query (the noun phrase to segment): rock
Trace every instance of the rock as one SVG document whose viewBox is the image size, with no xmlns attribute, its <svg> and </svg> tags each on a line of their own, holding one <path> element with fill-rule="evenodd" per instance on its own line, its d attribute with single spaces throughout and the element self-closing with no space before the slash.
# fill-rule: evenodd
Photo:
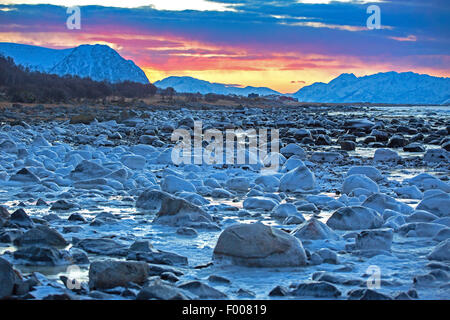
<svg viewBox="0 0 450 320">
<path fill-rule="evenodd" d="M 305 222 L 305 218 L 299 213 L 298 215 L 292 216 L 288 216 L 283 222 L 283 224 L 287 225 L 300 224 L 304 222 Z"/>
<path fill-rule="evenodd" d="M 180 288 L 188 291 L 196 295 L 198 298 L 203 299 L 223 299 L 227 298 L 227 295 L 218 290 L 211 287 L 199 281 L 190 281 L 177 286 Z"/>
<path fill-rule="evenodd" d="M 311 218 L 311 219 L 303 223 L 293 230 L 291 234 L 296 237 L 302 240 L 324 240 L 328 239 L 333 240 L 338 240 L 339 236 L 331 229 L 325 224 L 321 222 L 315 218 Z"/>
<path fill-rule="evenodd" d="M 359 233 L 355 240 L 355 250 L 381 250 L 390 251 L 392 243 L 393 237 L 393 229 L 378 229 L 376 230 L 365 230 Z"/>
<path fill-rule="evenodd" d="M 298 156 L 301 159 L 305 159 L 306 157 L 306 153 L 303 148 L 296 144 L 292 143 L 291 143 L 286 146 L 280 149 L 280 153 L 287 158 L 288 158 L 294 155 Z"/>
<path fill-rule="evenodd" d="M 424 210 L 432 213 L 438 216 L 443 217 L 450 216 L 450 195 L 447 193 L 440 193 L 424 198 L 418 205 L 416 210 Z"/>
<path fill-rule="evenodd" d="M 306 297 L 325 298 L 330 298 L 334 297 L 335 298 L 341 296 L 341 292 L 333 285 L 329 283 L 325 282 L 313 281 L 308 281 L 310 282 L 301 283 L 296 286 L 290 293 L 291 295 L 296 296 Z"/>
<path fill-rule="evenodd" d="M 433 240 L 441 242 L 450 238 L 450 228 L 445 228 L 441 230 L 433 237 Z"/>
<path fill-rule="evenodd" d="M 243 177 L 235 177 L 237 178 L 232 178 L 227 180 L 226 183 L 226 188 L 230 190 L 241 192 L 247 192 L 250 187 L 250 185 L 248 179 Z"/>
<path fill-rule="evenodd" d="M 199 207 L 183 199 L 175 197 L 169 195 L 169 197 L 165 196 L 161 202 L 160 210 L 153 221 L 155 223 L 181 227 L 203 228 L 210 229 L 217 229 L 218 227 L 213 221 L 211 216 Z"/>
<path fill-rule="evenodd" d="M 433 237 L 440 231 L 446 227 L 445 225 L 434 223 L 419 222 L 415 222 L 413 223 L 409 223 L 405 224 L 400 227 L 399 232 L 400 233 L 407 236 L 424 237 Z"/>
<path fill-rule="evenodd" d="M 18 182 L 23 183 L 40 183 L 40 179 L 34 174 L 26 168 L 22 168 L 22 169 L 16 172 L 15 174 L 10 177 L 10 181 Z"/>
<path fill-rule="evenodd" d="M 282 231 L 264 225 L 260 222 L 251 224 L 236 224 L 229 227 L 222 232 L 218 240 L 214 250 L 213 259 L 220 262 L 227 262 L 239 265 L 258 267 L 276 267 L 299 266 L 306 264 L 306 254 L 300 241 L 296 238 Z"/>
<path fill-rule="evenodd" d="M 177 193 L 178 192 L 196 192 L 196 190 L 193 184 L 183 179 L 173 175 L 168 175 L 162 180 L 161 185 L 161 189 L 166 192 L 173 194 Z"/>
<path fill-rule="evenodd" d="M 17 154 L 18 153 L 18 149 L 16 144 L 11 140 L 2 140 L 0 143 L 0 151 L 7 153 L 13 154 Z"/>
<path fill-rule="evenodd" d="M 35 225 L 31 219 L 26 213 L 23 209 L 17 209 L 10 217 L 9 222 L 20 227 L 25 228 L 31 228 Z"/>
<path fill-rule="evenodd" d="M 280 286 L 277 286 L 270 291 L 268 295 L 270 296 L 279 297 L 288 296 L 290 293 L 288 288 L 278 285 Z"/>
<path fill-rule="evenodd" d="M 6 220 L 10 218 L 10 214 L 8 210 L 3 206 L 0 206 L 0 219 L 2 219 Z"/>
<path fill-rule="evenodd" d="M 341 153 L 335 152 L 315 152 L 311 155 L 310 160 L 312 161 L 321 163 L 324 162 L 329 163 L 334 162 L 338 162 L 343 159 L 343 155 Z"/>
<path fill-rule="evenodd" d="M 354 189 L 359 188 L 365 189 L 371 192 L 372 193 L 377 193 L 379 192 L 379 188 L 377 184 L 371 179 L 364 175 L 360 174 L 356 174 L 346 177 L 342 186 L 342 193 L 349 195 Z"/>
<path fill-rule="evenodd" d="M 450 185 L 439 179 L 438 178 L 427 173 L 422 173 L 410 179 L 405 179 L 405 182 L 407 182 L 418 187 L 418 188 L 422 190 L 439 189 L 447 193 L 450 193 Z"/>
<path fill-rule="evenodd" d="M 437 219 L 438 219 L 438 217 L 426 211 L 422 210 L 415 210 L 411 215 L 407 216 L 406 215 L 405 221 L 408 222 L 431 222 Z"/>
<path fill-rule="evenodd" d="M 421 145 L 423 144 L 417 142 L 413 142 L 403 147 L 403 150 L 406 152 L 425 152 L 425 148 Z"/>
<path fill-rule="evenodd" d="M 41 245 L 54 247 L 58 247 L 62 248 L 68 245 L 68 243 L 61 234 L 54 229 L 48 227 L 43 225 L 39 225 L 29 230 L 14 240 L 14 244 L 20 246 L 28 246 Z"/>
<path fill-rule="evenodd" d="M 344 140 L 339 142 L 341 143 L 340 144 L 341 150 L 350 151 L 352 151 L 356 149 L 356 143 L 352 141 Z"/>
<path fill-rule="evenodd" d="M 395 134 L 397 135 L 393 135 L 389 140 L 387 144 L 387 147 L 392 148 L 397 148 L 405 146 L 407 143 L 407 141 L 403 136 L 399 135 Z"/>
<path fill-rule="evenodd" d="M 72 214 L 68 217 L 68 221 L 72 221 L 81 222 L 85 223 L 86 221 L 86 219 L 79 213 L 74 213 Z"/>
<path fill-rule="evenodd" d="M 389 149 L 380 148 L 375 151 L 374 157 L 374 161 L 377 162 L 398 162 L 400 159 L 400 157 L 397 152 L 394 151 Z"/>
<path fill-rule="evenodd" d="M 447 163 L 450 161 L 450 153 L 444 149 L 431 149 L 427 150 L 422 159 L 426 162 L 434 163 L 438 162 L 442 162 Z"/>
<path fill-rule="evenodd" d="M 197 231 L 195 229 L 187 227 L 181 227 L 177 229 L 176 233 L 179 235 L 193 237 L 197 237 L 198 235 Z"/>
<path fill-rule="evenodd" d="M 350 176 L 356 174 L 360 174 L 364 175 L 368 177 L 374 181 L 377 182 L 384 179 L 382 178 L 384 178 L 380 171 L 376 168 L 372 166 L 354 166 L 349 169 L 346 176 Z"/>
<path fill-rule="evenodd" d="M 337 254 L 333 251 L 327 248 L 322 248 L 315 252 L 322 258 L 323 263 L 335 264 L 339 264 L 339 260 Z"/>
<path fill-rule="evenodd" d="M 370 229 L 379 228 L 383 224 L 383 220 L 381 216 L 374 210 L 369 208 L 358 206 L 352 206 L 350 207 L 343 207 L 336 210 L 331 216 L 328 220 L 326 224 L 333 229 L 340 230 L 353 230 Z"/>
<path fill-rule="evenodd" d="M 450 261 L 450 239 L 446 239 L 437 245 L 433 250 L 427 257 L 429 260 L 446 261 Z"/>
<path fill-rule="evenodd" d="M 73 247 L 71 248 L 70 248 L 69 252 L 72 258 L 73 263 L 76 264 L 89 264 L 90 262 L 87 254 L 84 250 L 77 248 Z"/>
<path fill-rule="evenodd" d="M 138 284 L 143 284 L 147 279 L 149 275 L 149 269 L 146 263 L 140 262 L 105 260 L 107 261 L 98 261 L 91 263 L 89 270 L 89 287 L 92 289 L 107 289 L 119 286 L 125 287 L 130 282 Z"/>
<path fill-rule="evenodd" d="M 11 264 L 6 260 L 0 257 L 0 299 L 3 299 L 9 297 L 13 294 L 13 291 L 16 280 L 16 274 Z"/>
<path fill-rule="evenodd" d="M 363 289 L 362 288 L 363 292 L 359 300 L 392 300 L 392 298 L 386 295 L 371 289 Z"/>
<path fill-rule="evenodd" d="M 184 291 L 174 286 L 163 283 L 161 280 L 158 279 L 151 282 L 141 290 L 137 296 L 136 300 L 154 300 L 152 299 L 161 300 L 188 300 L 189 298 L 185 295 Z"/>
<path fill-rule="evenodd" d="M 216 188 L 211 191 L 211 197 L 216 198 L 232 198 L 233 196 L 233 194 L 226 190 L 221 188 Z"/>
<path fill-rule="evenodd" d="M 26 265 L 37 266 L 35 265 L 48 266 L 54 266 L 67 265 L 71 263 L 71 259 L 70 255 L 66 252 L 57 249 L 52 247 L 27 246 L 13 252 L 14 259 L 24 260 Z"/>
<path fill-rule="evenodd" d="M 104 239 L 100 238 L 96 239 L 97 238 L 86 238 L 74 243 L 74 245 L 81 248 L 87 252 L 101 255 L 114 256 L 126 256 L 127 252 L 127 247 L 111 239 L 104 238 Z"/>
<path fill-rule="evenodd" d="M 423 195 L 423 194 L 417 187 L 413 185 L 414 186 L 407 186 L 399 188 L 394 189 L 394 191 L 400 198 L 407 199 L 422 199 Z"/>
<path fill-rule="evenodd" d="M 297 210 L 296 206 L 290 203 L 282 203 L 284 204 L 280 204 L 273 208 L 272 213 L 271 211 L 271 216 L 277 218 L 285 218 L 289 216 L 297 216 L 297 218 L 299 214 Z M 305 220 L 304 219 L 301 215 L 300 217 L 303 218 L 303 222 Z"/>
<path fill-rule="evenodd" d="M 257 210 L 259 209 L 269 211 L 271 210 L 279 204 L 274 200 L 275 199 L 270 198 L 255 196 L 257 197 L 250 197 L 244 200 L 243 204 L 243 208 L 247 210 Z"/>
<path fill-rule="evenodd" d="M 215 275 L 211 275 L 208 277 L 208 281 L 216 283 L 227 284 L 231 284 L 231 281 L 228 279 L 224 277 Z"/>
<path fill-rule="evenodd" d="M 111 170 L 107 169 L 92 161 L 86 160 L 82 160 L 69 175 L 69 178 L 76 181 L 90 180 L 104 177 L 112 172 Z"/>
<path fill-rule="evenodd" d="M 274 192 L 279 190 L 280 182 L 280 180 L 276 177 L 272 175 L 262 175 L 255 179 L 255 184 L 262 186 L 263 190 L 266 192 Z"/>
<path fill-rule="evenodd" d="M 137 155 L 126 155 L 121 158 L 121 162 L 127 167 L 133 170 L 140 170 L 144 169 L 146 164 L 146 160 L 143 156 Z"/>
<path fill-rule="evenodd" d="M 403 214 L 410 214 L 413 210 L 413 208 L 403 203 L 398 201 L 391 197 L 387 195 L 379 193 L 375 193 L 367 198 L 362 204 L 363 207 L 371 208 L 381 214 L 387 209 L 399 212 Z"/>
<path fill-rule="evenodd" d="M 290 171 L 283 175 L 280 181 L 280 185 L 279 189 L 283 192 L 302 192 L 302 191 L 314 189 L 315 185 L 315 178 L 313 173 L 305 166 L 300 166 Z"/>
<path fill-rule="evenodd" d="M 344 124 L 344 128 L 355 129 L 368 129 L 372 128 L 375 124 L 375 123 L 367 119 L 353 119 L 349 120 L 346 120 Z"/>
<path fill-rule="evenodd" d="M 160 210 L 162 201 L 165 199 L 172 199 L 172 195 L 168 194 L 168 193 L 157 190 L 151 189 L 147 189 L 139 196 L 136 202 L 136 206 L 137 208 L 152 212 L 152 213 L 156 213 Z"/>
<path fill-rule="evenodd" d="M 53 203 L 50 209 L 50 210 L 55 211 L 65 211 L 73 209 L 78 207 L 77 205 L 72 203 L 65 200 L 57 200 L 57 201 Z"/>
</svg>

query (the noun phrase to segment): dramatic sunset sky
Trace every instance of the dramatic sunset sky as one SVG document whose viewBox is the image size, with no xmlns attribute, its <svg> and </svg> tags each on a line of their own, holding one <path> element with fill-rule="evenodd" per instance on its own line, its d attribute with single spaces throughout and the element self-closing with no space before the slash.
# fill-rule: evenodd
<svg viewBox="0 0 450 320">
<path fill-rule="evenodd" d="M 12 42 L 56 48 L 73 47 L 82 44 L 108 44 L 126 58 L 131 59 L 144 70 L 151 82 L 173 75 L 187 75 L 214 82 L 269 87 L 284 93 L 294 92 L 303 86 L 318 81 L 327 82 L 343 72 L 353 72 L 357 76 L 387 71 L 411 71 L 438 76 L 450 76 L 450 0 L 421 1 L 411 0 L 360 1 L 292 0 L 271 1 L 249 0 L 114 0 L 99 1 L 93 0 L 0 0 L 0 42 Z M 81 30 L 67 30 L 66 25 L 66 6 L 81 5 Z M 381 30 L 368 30 L 365 23 L 369 15 L 366 11 L 370 4 L 377 4 L 381 10 Z"/>
</svg>

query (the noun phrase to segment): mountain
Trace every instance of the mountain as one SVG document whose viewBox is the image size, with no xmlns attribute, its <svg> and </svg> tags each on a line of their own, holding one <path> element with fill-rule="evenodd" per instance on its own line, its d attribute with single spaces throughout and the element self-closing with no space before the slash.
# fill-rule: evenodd
<svg viewBox="0 0 450 320">
<path fill-rule="evenodd" d="M 448 104 L 450 97 L 450 78 L 437 77 L 409 72 L 399 73 L 391 71 L 392 72 L 380 73 L 361 77 L 357 77 L 353 74 L 344 73 L 331 81 L 328 84 L 319 82 L 304 87 L 292 95 L 300 101 L 305 102 L 351 103 L 362 102 L 404 104 Z"/>
<path fill-rule="evenodd" d="M 278 92 L 267 87 L 256 87 L 248 86 L 243 88 L 233 85 L 217 83 L 212 83 L 207 81 L 185 76 L 181 77 L 175 76 L 171 76 L 162 80 L 156 81 L 153 85 L 162 89 L 170 87 L 174 88 L 176 92 L 191 93 L 198 93 L 204 94 L 211 93 L 227 95 L 232 94 L 246 96 L 251 93 L 262 95 L 273 95 L 271 94 L 282 95 Z"/>
<path fill-rule="evenodd" d="M 0 54 L 7 57 L 11 57 L 16 64 L 26 67 L 33 71 L 38 71 L 46 73 L 56 74 L 60 76 L 67 75 L 76 75 L 83 78 L 88 77 L 96 81 L 107 81 L 112 83 L 116 83 L 126 81 L 130 81 L 147 84 L 149 82 L 144 72 L 130 60 L 123 59 L 117 52 L 106 45 L 81 45 L 77 47 L 68 49 L 53 49 L 35 46 L 11 43 L 0 43 Z"/>
</svg>

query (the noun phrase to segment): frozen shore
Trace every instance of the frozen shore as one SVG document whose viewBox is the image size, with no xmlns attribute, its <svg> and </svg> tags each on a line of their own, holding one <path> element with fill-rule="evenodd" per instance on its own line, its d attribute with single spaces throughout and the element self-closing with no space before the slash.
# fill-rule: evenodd
<svg viewBox="0 0 450 320">
<path fill-rule="evenodd" d="M 91 110 L 79 107 L 65 121 L 65 108 L 54 107 L 52 117 L 44 119 L 37 106 L 31 115 L 24 106 L 3 109 L 0 139 L 0 298 L 27 299 L 412 299 L 450 299 L 450 113 L 448 107 L 313 107 L 308 108 L 218 108 L 214 110 L 159 110 L 148 108 Z M 263 159 L 255 165 L 201 164 L 174 165 L 171 156 L 173 130 L 181 128 L 191 132 L 199 119 L 205 128 L 279 129 L 280 136 L 279 168 L 266 173 L 260 170 L 269 164 Z"/>
</svg>

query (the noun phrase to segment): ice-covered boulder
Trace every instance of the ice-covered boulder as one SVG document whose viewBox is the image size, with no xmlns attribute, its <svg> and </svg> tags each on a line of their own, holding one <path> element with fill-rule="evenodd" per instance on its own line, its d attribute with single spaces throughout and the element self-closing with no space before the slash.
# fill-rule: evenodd
<svg viewBox="0 0 450 320">
<path fill-rule="evenodd" d="M 361 188 L 367 190 L 371 193 L 375 193 L 379 192 L 379 188 L 376 182 L 364 175 L 360 174 L 354 174 L 345 178 L 344 182 L 342 186 L 342 193 L 349 195 L 354 189 Z"/>
<path fill-rule="evenodd" d="M 181 227 L 203 228 L 210 229 L 218 229 L 218 226 L 214 222 L 211 216 L 198 206 L 191 203 L 187 200 L 169 195 L 162 197 L 161 201 L 160 208 L 153 222 L 154 223 L 167 225 Z"/>
<path fill-rule="evenodd" d="M 259 209 L 269 211 L 273 209 L 274 207 L 278 205 L 278 203 L 275 199 L 266 197 L 254 196 L 256 197 L 250 197 L 244 200 L 243 204 L 243 208 L 249 210 L 255 210 Z"/>
<path fill-rule="evenodd" d="M 273 175 L 262 175 L 255 179 L 255 184 L 256 184 L 262 187 L 264 191 L 269 192 L 273 192 L 278 191 L 280 184 L 280 180 L 276 177 Z"/>
<path fill-rule="evenodd" d="M 414 185 L 410 186 L 406 186 L 394 189 L 394 191 L 400 198 L 409 199 L 422 199 L 423 195 L 423 193 Z"/>
<path fill-rule="evenodd" d="M 214 249 L 213 258 L 216 262 L 220 262 L 253 267 L 290 267 L 306 265 L 307 261 L 306 254 L 300 240 L 289 234 L 258 222 L 250 224 L 236 224 L 229 227 L 222 232 Z"/>
<path fill-rule="evenodd" d="M 26 168 L 21 169 L 11 176 L 9 181 L 12 181 L 22 183 L 40 183 L 40 179 L 34 174 L 31 171 Z"/>
<path fill-rule="evenodd" d="M 296 144 L 292 143 L 291 143 L 286 146 L 280 149 L 281 154 L 282 154 L 287 158 L 288 158 L 294 155 L 300 157 L 298 158 L 305 159 L 306 157 L 306 153 L 303 148 Z"/>
<path fill-rule="evenodd" d="M 318 163 L 324 162 L 328 163 L 335 162 L 339 161 L 343 159 L 343 155 L 341 153 L 335 152 L 322 152 L 316 151 L 311 155 L 310 160 L 314 162 L 320 162 Z"/>
<path fill-rule="evenodd" d="M 76 181 L 89 180 L 97 178 L 101 178 L 111 173 L 112 171 L 92 161 L 86 160 L 81 161 L 69 175 L 69 178 Z"/>
<path fill-rule="evenodd" d="M 281 218 L 285 218 L 292 215 L 297 215 L 299 214 L 297 210 L 296 206 L 290 203 L 282 203 L 284 204 L 280 204 L 273 208 L 271 215 L 272 217 Z"/>
<path fill-rule="evenodd" d="M 352 206 L 350 207 L 344 207 L 340 208 L 333 213 L 328 220 L 326 224 L 333 229 L 340 230 L 353 230 L 370 229 L 379 228 L 383 224 L 383 220 L 379 213 L 372 209 L 366 207 L 358 206 Z"/>
<path fill-rule="evenodd" d="M 179 192 L 196 192 L 196 189 L 192 183 L 174 175 L 167 175 L 161 182 L 161 188 L 162 190 L 172 194 Z"/>
<path fill-rule="evenodd" d="M 375 193 L 368 197 L 362 204 L 362 206 L 373 209 L 379 213 L 383 215 L 384 210 L 388 209 L 399 212 L 403 214 L 410 214 L 413 210 L 413 208 L 404 203 L 400 202 L 389 196 L 384 194 L 379 193 Z"/>
<path fill-rule="evenodd" d="M 426 162 L 434 163 L 438 162 L 442 162 L 447 163 L 450 161 L 450 154 L 447 150 L 440 148 L 442 149 L 431 149 L 427 150 L 422 159 Z"/>
<path fill-rule="evenodd" d="M 447 193 L 439 193 L 425 198 L 421 201 L 417 207 L 417 210 L 423 210 L 428 211 L 432 213 L 441 217 L 450 216 L 450 195 Z"/>
<path fill-rule="evenodd" d="M 143 156 L 137 155 L 126 155 L 121 158 L 121 162 L 127 167 L 133 170 L 143 170 L 146 164 L 146 160 Z"/>
<path fill-rule="evenodd" d="M 377 162 L 396 162 L 400 160 L 400 157 L 397 152 L 389 149 L 381 148 L 379 149 L 377 149 L 374 154 L 374 161 Z"/>
<path fill-rule="evenodd" d="M 405 236 L 410 237 L 433 237 L 441 230 L 446 228 L 446 226 L 441 224 L 429 222 L 410 222 L 412 223 L 407 223 L 403 225 L 399 228 L 399 233 Z"/>
<path fill-rule="evenodd" d="M 248 179 L 244 177 L 233 177 L 235 178 L 231 178 L 226 181 L 225 187 L 229 190 L 241 192 L 247 192 L 250 187 L 250 185 Z"/>
<path fill-rule="evenodd" d="M 362 231 L 356 236 L 355 241 L 355 250 L 379 250 L 390 251 L 392 243 L 393 237 L 393 230 L 389 228 L 384 228 L 386 229 L 366 230 Z"/>
<path fill-rule="evenodd" d="M 384 178 L 380 171 L 376 168 L 372 166 L 354 166 L 349 169 L 346 176 L 350 176 L 356 174 L 360 174 L 364 175 L 368 177 L 374 181 L 377 182 L 383 179 Z"/>
<path fill-rule="evenodd" d="M 280 191 L 287 192 L 302 192 L 302 191 L 314 189 L 315 185 L 315 176 L 307 167 L 303 165 L 296 168 L 284 174 L 280 180 Z"/>
<path fill-rule="evenodd" d="M 338 240 L 340 237 L 329 227 L 325 224 L 315 218 L 312 218 L 304 222 L 300 225 L 294 230 L 293 230 L 291 234 L 298 238 L 302 240 L 324 240 L 328 239 L 333 240 Z"/>
<path fill-rule="evenodd" d="M 433 250 L 427 257 L 429 260 L 446 261 L 450 261 L 450 239 L 446 239 L 448 240 L 443 241 L 436 246 Z"/>
<path fill-rule="evenodd" d="M 410 179 L 405 179 L 405 182 L 408 182 L 409 184 L 417 186 L 419 189 L 424 190 L 428 190 L 439 189 L 445 192 L 450 193 L 450 185 L 430 174 L 426 173 L 422 173 Z"/>
</svg>

